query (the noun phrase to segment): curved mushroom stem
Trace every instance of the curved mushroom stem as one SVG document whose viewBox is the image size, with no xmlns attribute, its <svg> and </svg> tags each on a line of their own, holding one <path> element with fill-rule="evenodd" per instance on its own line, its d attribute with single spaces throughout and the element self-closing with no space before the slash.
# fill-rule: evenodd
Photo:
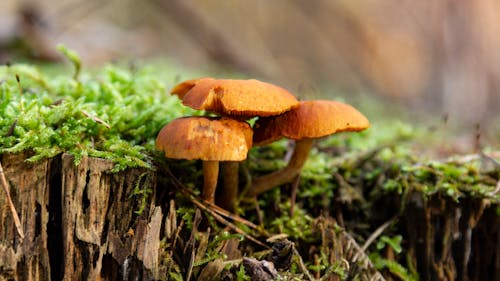
<svg viewBox="0 0 500 281">
<path fill-rule="evenodd" d="M 252 197 L 264 192 L 275 187 L 292 181 L 298 175 L 299 175 L 308 156 L 310 150 L 314 142 L 314 139 L 300 139 L 302 140 L 297 140 L 293 154 L 287 166 L 282 169 L 272 173 L 260 177 L 254 180 L 245 197 Z"/>
<path fill-rule="evenodd" d="M 222 171 L 223 189 L 220 195 L 217 199 L 217 205 L 229 211 L 233 212 L 235 209 L 238 192 L 239 178 L 239 162 L 233 161 L 227 161 L 221 163 L 222 167 Z"/>
<path fill-rule="evenodd" d="M 217 182 L 219 170 L 219 161 L 203 161 L 203 167 L 204 183 L 201 198 L 211 203 L 214 203 L 216 186 L 217 186 Z"/>
</svg>

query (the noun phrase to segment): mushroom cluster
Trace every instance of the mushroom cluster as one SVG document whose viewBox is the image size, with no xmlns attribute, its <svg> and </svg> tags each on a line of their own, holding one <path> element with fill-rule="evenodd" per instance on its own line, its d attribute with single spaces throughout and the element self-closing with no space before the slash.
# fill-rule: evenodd
<svg viewBox="0 0 500 281">
<path fill-rule="evenodd" d="M 201 198 L 211 203 L 215 203 L 215 193 L 219 171 L 219 162 L 222 161 L 223 177 L 223 185 L 222 200 L 218 200 L 220 206 L 229 210 L 234 210 L 238 189 L 238 162 L 246 159 L 248 151 L 252 146 L 252 136 L 253 132 L 246 120 L 255 117 L 265 117 L 278 115 L 297 107 L 300 103 L 291 93 L 280 87 L 253 79 L 248 80 L 201 78 L 182 82 L 172 89 L 171 94 L 176 95 L 181 99 L 183 104 L 197 110 L 203 110 L 217 114 L 220 117 L 182 117 L 174 120 L 162 128 L 156 139 L 156 148 L 164 152 L 167 158 L 198 160 L 203 160 L 204 183 Z"/>
<path fill-rule="evenodd" d="M 230 211 L 234 210 L 238 191 L 238 162 L 246 159 L 248 150 L 254 146 L 267 144 L 285 137 L 296 141 L 293 154 L 286 167 L 280 170 L 253 180 L 250 187 L 243 196 L 253 197 L 274 187 L 293 181 L 300 173 L 315 139 L 339 132 L 364 130 L 370 126 L 366 117 L 350 105 L 334 101 L 318 100 L 300 102 L 288 91 L 280 87 L 256 80 L 244 80 L 202 78 L 185 81 L 177 85 L 170 93 L 179 97 L 184 105 L 199 110 L 203 110 L 217 114 L 220 117 L 181 117 L 166 125 L 160 132 L 156 140 L 156 147 L 165 152 L 166 157 L 178 159 L 199 159 L 203 161 L 204 184 L 202 192 L 202 199 L 214 204 L 220 161 L 223 171 L 223 191 L 218 205 Z M 254 117 L 259 117 L 252 129 L 246 120 Z"/>
</svg>

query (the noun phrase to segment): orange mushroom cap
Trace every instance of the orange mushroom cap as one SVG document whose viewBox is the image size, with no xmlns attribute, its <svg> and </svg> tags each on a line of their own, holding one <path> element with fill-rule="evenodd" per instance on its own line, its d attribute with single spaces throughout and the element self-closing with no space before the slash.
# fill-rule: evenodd
<svg viewBox="0 0 500 281">
<path fill-rule="evenodd" d="M 162 128 L 157 137 L 156 142 L 157 149 L 165 152 L 165 156 L 169 158 L 194 160 L 198 159 L 206 161 L 241 161 L 247 158 L 248 149 L 252 147 L 252 130 L 249 124 L 245 122 L 227 118 L 193 117 L 182 117 L 174 120 Z"/>
<path fill-rule="evenodd" d="M 198 110 L 205 110 L 215 112 L 222 115 L 239 116 L 246 118 L 258 116 L 271 116 L 280 114 L 298 106 L 298 100 L 288 91 L 280 87 L 253 79 L 247 80 L 223 79 L 201 78 L 186 81 L 178 85 L 172 90 L 172 94 L 178 95 L 184 105 L 191 107 Z"/>
<path fill-rule="evenodd" d="M 360 131 L 368 128 L 370 124 L 367 118 L 361 113 L 350 105 L 340 102 L 324 100 L 315 100 L 311 101 L 302 101 L 298 107 L 278 116 L 261 118 L 255 123 L 254 130 L 254 145 L 263 145 L 277 140 L 284 137 L 296 140 L 306 138 L 319 138 L 339 132 L 350 131 Z"/>
</svg>

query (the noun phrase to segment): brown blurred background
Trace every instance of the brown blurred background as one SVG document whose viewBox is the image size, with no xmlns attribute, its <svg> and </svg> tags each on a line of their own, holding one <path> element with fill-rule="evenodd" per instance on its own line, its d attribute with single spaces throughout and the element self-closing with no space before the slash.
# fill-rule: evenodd
<svg viewBox="0 0 500 281">
<path fill-rule="evenodd" d="M 491 124 L 499 111 L 500 97 L 500 0 L 431 0 L 421 1 L 399 0 L 364 1 L 360 0 L 322 0 L 312 1 L 290 0 L 229 0 L 107 0 L 44 0 L 30 1 L 2 0 L 0 4 L 0 57 L 2 61 L 15 61 L 19 56 L 51 61 L 59 59 L 54 45 L 62 43 L 79 52 L 87 65 L 103 63 L 120 58 L 149 58 L 163 56 L 185 67 L 204 69 L 217 65 L 247 75 L 282 84 L 303 98 L 313 98 L 323 95 L 355 95 L 367 93 L 396 102 L 411 111 L 421 112 L 439 119 L 445 115 L 451 120 L 469 127 L 478 123 Z"/>
</svg>

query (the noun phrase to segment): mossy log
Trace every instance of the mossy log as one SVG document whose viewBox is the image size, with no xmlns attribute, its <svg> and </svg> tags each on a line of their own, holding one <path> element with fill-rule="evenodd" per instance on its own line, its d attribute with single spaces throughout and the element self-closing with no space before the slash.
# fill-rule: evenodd
<svg viewBox="0 0 500 281">
<path fill-rule="evenodd" d="M 155 176 L 153 172 L 141 169 L 130 169 L 124 172 L 110 173 L 113 164 L 105 160 L 94 158 L 84 158 L 78 166 L 74 166 L 74 160 L 69 154 L 31 164 L 24 161 L 26 154 L 4 154 L 1 159 L 4 167 L 4 173 L 9 182 L 12 199 L 20 216 L 26 237 L 22 241 L 16 231 L 12 217 L 4 196 L 0 196 L 0 218 L 1 222 L 0 235 L 0 280 L 150 280 L 165 276 L 160 265 L 160 232 L 163 216 L 161 208 L 155 205 Z M 138 184 L 145 185 L 153 191 L 146 199 L 134 197 L 134 189 Z M 141 214 L 135 213 L 143 206 Z"/>
</svg>

